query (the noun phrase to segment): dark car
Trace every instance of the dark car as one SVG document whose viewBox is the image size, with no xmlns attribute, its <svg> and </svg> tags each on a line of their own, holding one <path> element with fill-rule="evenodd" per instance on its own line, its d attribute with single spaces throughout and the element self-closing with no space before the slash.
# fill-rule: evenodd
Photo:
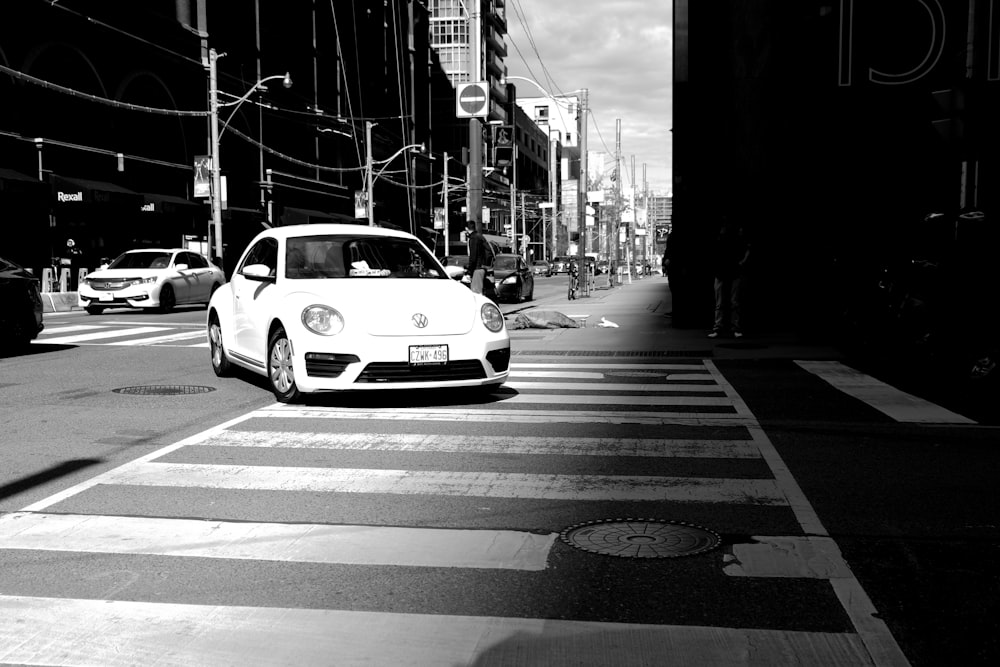
<svg viewBox="0 0 1000 667">
<path fill-rule="evenodd" d="M 599 275 L 605 274 L 609 272 L 610 265 L 608 260 L 604 259 L 605 260 L 599 260 L 596 265 L 596 274 Z"/>
<path fill-rule="evenodd" d="M 0 257 L 0 337 L 11 342 L 16 346 L 26 346 L 43 330 L 43 304 L 41 299 L 38 280 L 20 265 Z"/>
<path fill-rule="evenodd" d="M 552 267 L 548 261 L 544 260 L 535 260 L 532 264 L 533 273 L 536 275 L 548 277 L 553 275 Z"/>
<path fill-rule="evenodd" d="M 529 301 L 533 299 L 534 278 L 532 270 L 520 255 L 512 254 L 497 254 L 494 260 L 493 269 L 494 282 L 498 298 L 502 300 Z"/>
</svg>

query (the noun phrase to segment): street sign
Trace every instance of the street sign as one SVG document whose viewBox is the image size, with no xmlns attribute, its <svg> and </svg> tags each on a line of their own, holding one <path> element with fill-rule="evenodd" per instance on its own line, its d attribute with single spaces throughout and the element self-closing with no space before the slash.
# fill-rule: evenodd
<svg viewBox="0 0 1000 667">
<path fill-rule="evenodd" d="M 489 98 L 487 86 L 482 82 L 458 84 L 456 91 L 456 118 L 484 117 L 488 115 L 488 106 Z"/>
</svg>

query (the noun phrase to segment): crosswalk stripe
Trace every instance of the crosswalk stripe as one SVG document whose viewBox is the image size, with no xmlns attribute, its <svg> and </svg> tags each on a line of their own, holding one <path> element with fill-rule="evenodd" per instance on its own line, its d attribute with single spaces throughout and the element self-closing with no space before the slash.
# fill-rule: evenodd
<svg viewBox="0 0 1000 667">
<path fill-rule="evenodd" d="M 0 517 L 0 544 L 6 549 L 149 555 L 335 564 L 498 569 L 540 571 L 546 568 L 548 555 L 557 537 L 555 533 L 544 535 L 508 530 L 473 530 L 342 525 L 230 522 L 167 518 L 31 513 L 14 513 Z"/>
<path fill-rule="evenodd" d="M 603 379 L 606 375 L 600 372 L 580 371 L 575 372 L 545 371 L 512 370 L 509 377 L 524 378 L 556 378 L 579 379 Z"/>
<path fill-rule="evenodd" d="M 571 475 L 338 468 L 320 468 L 162 463 L 153 462 L 125 466 L 109 472 L 102 480 L 103 484 L 224 489 L 415 495 L 464 496 L 521 499 L 627 501 L 662 501 L 720 503 L 754 503 L 760 505 L 784 505 L 787 501 L 772 479 L 745 479 L 644 476 Z"/>
<path fill-rule="evenodd" d="M 91 331 L 108 328 L 104 325 L 80 325 L 50 326 L 46 319 L 46 329 L 39 333 L 40 337 L 46 337 L 80 331 Z"/>
<path fill-rule="evenodd" d="M 816 375 L 844 393 L 864 402 L 899 422 L 958 424 L 975 424 L 975 421 L 920 398 L 907 393 L 836 361 L 805 361 L 797 360 L 796 364 L 805 370 Z"/>
<path fill-rule="evenodd" d="M 225 431 L 198 443 L 202 446 L 244 447 L 412 452 L 440 452 L 532 455 L 599 456 L 619 457 L 758 458 L 760 454 L 752 440 L 601 438 L 486 436 L 462 436 L 373 433 L 338 434 L 256 430 L 252 431 Z"/>
<path fill-rule="evenodd" d="M 39 339 L 35 341 L 46 344 L 71 344 L 97 340 L 160 332 L 169 330 L 169 327 L 136 327 L 125 329 L 109 329 L 88 333 L 66 336 L 59 336 L 52 338 Z"/>
<path fill-rule="evenodd" d="M 168 334 L 160 336 L 123 341 L 119 345 L 136 346 L 144 346 L 177 341 L 188 340 L 207 337 L 206 331 L 199 330 L 198 331 Z"/>
<path fill-rule="evenodd" d="M 522 393 L 511 396 L 505 396 L 503 400 L 504 404 L 552 404 L 575 405 L 623 405 L 660 406 L 664 407 L 679 406 L 718 406 L 733 407 L 733 401 L 728 397 L 686 396 L 627 396 L 621 395 L 599 396 L 543 394 L 527 394 Z"/>
<path fill-rule="evenodd" d="M 658 383 L 654 384 L 646 383 L 588 383 L 529 381 L 525 382 L 515 381 L 507 381 L 504 386 L 515 389 L 552 389 L 570 391 L 637 392 L 652 392 L 663 391 L 702 393 L 714 392 L 718 393 L 723 390 L 717 385 L 697 385 L 670 383 Z M 633 395 L 626 398 L 634 398 Z"/>
<path fill-rule="evenodd" d="M 537 368 L 546 369 L 566 369 L 602 371 L 609 370 L 644 370 L 648 371 L 673 370 L 684 370 L 705 371 L 704 363 L 675 364 L 655 363 L 642 364 L 616 363 L 603 364 L 583 363 L 512 362 L 509 367 L 514 370 Z"/>
<path fill-rule="evenodd" d="M 792 655 L 798 664 L 873 665 L 866 648 L 855 634 L 577 621 L 568 620 L 262 607 L 0 596 L 0 662 L 15 664 L 46 664 L 73 667 L 97 664 L 112 667 L 131 665 L 210 665 L 214 667 L 273 664 L 308 665 L 394 665 L 405 666 L 497 664 L 542 665 L 626 665 L 655 664 L 665 659 L 677 664 L 723 665 L 752 664 L 770 665 L 787 664 Z"/>
<path fill-rule="evenodd" d="M 732 413 L 688 413 L 666 414 L 662 411 L 600 411 L 524 410 L 501 410 L 460 408 L 452 409 L 403 408 L 395 407 L 390 410 L 376 410 L 346 407 L 332 408 L 307 408 L 278 404 L 260 409 L 252 413 L 252 417 L 281 418 L 381 420 L 390 421 L 471 421 L 483 423 L 528 423 L 663 424 L 706 426 L 729 425 L 746 421 L 746 414 L 739 411 Z"/>
</svg>

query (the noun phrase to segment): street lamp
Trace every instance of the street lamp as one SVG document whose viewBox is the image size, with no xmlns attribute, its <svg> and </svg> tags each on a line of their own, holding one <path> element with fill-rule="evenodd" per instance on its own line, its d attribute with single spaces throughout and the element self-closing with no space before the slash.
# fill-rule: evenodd
<svg viewBox="0 0 1000 667">
<path fill-rule="evenodd" d="M 397 156 L 410 149 L 416 149 L 422 153 L 426 150 L 425 143 L 416 143 L 407 145 L 398 150 L 387 159 L 377 161 L 384 166 L 373 174 L 374 164 L 372 153 L 372 128 L 376 124 L 366 120 L 366 183 L 367 205 L 367 216 L 369 226 L 375 226 L 374 215 L 373 188 L 374 182 Z"/>
<path fill-rule="evenodd" d="M 505 85 L 507 81 L 515 79 L 525 81 L 535 86 L 547 97 L 557 102 L 565 102 L 564 98 L 579 93 L 581 97 L 580 108 L 580 119 L 578 131 L 580 155 L 580 174 L 578 179 L 577 196 L 578 221 L 581 243 L 581 255 L 585 255 L 587 248 L 586 214 L 588 179 L 587 142 L 588 118 L 588 102 L 589 90 L 585 88 L 560 95 L 554 95 L 534 80 L 526 77 L 508 75 L 501 79 L 501 85 Z M 554 167 L 550 159 L 550 170 Z"/>
<path fill-rule="evenodd" d="M 215 242 L 215 256 L 221 261 L 223 254 L 222 229 L 220 142 L 220 137 L 237 111 L 239 106 L 256 91 L 263 87 L 266 82 L 277 79 L 282 79 L 285 88 L 290 88 L 292 84 L 290 74 L 268 76 L 257 82 L 242 96 L 230 102 L 220 103 L 218 99 L 218 84 L 217 61 L 220 56 L 214 49 L 209 49 L 209 86 L 211 151 L 211 183 L 210 194 Z M 235 107 L 220 132 L 219 126 L 219 107 Z"/>
</svg>

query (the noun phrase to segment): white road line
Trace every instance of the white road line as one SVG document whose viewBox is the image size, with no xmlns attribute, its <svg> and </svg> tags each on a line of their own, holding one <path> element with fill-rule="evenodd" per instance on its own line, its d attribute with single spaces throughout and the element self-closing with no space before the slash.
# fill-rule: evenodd
<svg viewBox="0 0 1000 667">
<path fill-rule="evenodd" d="M 550 378 L 585 379 L 603 379 L 606 374 L 598 372 L 588 372 L 584 371 L 576 372 L 569 371 L 565 372 L 555 371 L 529 371 L 525 370 L 515 371 L 511 370 L 510 377 L 525 378 L 539 377 Z"/>
<path fill-rule="evenodd" d="M 907 659 L 868 595 L 851 571 L 837 544 L 832 540 L 824 544 L 824 556 L 828 561 L 828 565 L 844 575 L 830 580 L 835 593 L 876 665 L 883 666 L 910 665 Z M 795 478 L 760 425 L 756 423 L 747 426 L 760 448 L 760 452 L 774 476 L 776 484 L 806 535 L 828 538 L 829 535 Z M 727 394 L 735 396 L 741 412 L 756 420 L 743 401 L 711 361 L 706 360 L 706 366 L 721 386 L 727 387 Z"/>
<path fill-rule="evenodd" d="M 79 667 L 98 664 L 107 667 L 142 665 L 226 666 L 261 665 L 385 665 L 404 666 L 498 664 L 539 665 L 662 665 L 666 656 L 671 663 L 707 665 L 786 665 L 790 660 L 803 665 L 833 664 L 859 666 L 873 665 L 864 647 L 854 634 L 571 621 L 544 619 L 283 608 L 0 596 L 0 662 L 14 664 L 43 664 Z"/>
<path fill-rule="evenodd" d="M 831 538 L 814 536 L 753 536 L 754 543 L 737 543 L 732 546 L 732 553 L 725 555 L 723 571 L 729 576 L 754 577 L 808 578 L 829 579 L 854 577 L 840 557 L 839 551 Z"/>
<path fill-rule="evenodd" d="M 328 408 L 306 408 L 281 404 L 275 404 L 249 414 L 254 418 L 284 418 L 343 419 L 400 421 L 471 421 L 485 423 L 541 423 L 648 424 L 709 426 L 732 425 L 754 420 L 741 413 L 684 413 L 666 414 L 662 411 L 611 411 L 511 410 L 469 409 L 464 407 L 451 409 L 405 408 L 394 407 L 390 410 L 373 410 L 369 408 L 332 407 Z"/>
<path fill-rule="evenodd" d="M 46 344 L 71 344 L 113 338 L 119 338 L 129 336 L 167 331 L 169 327 L 135 327 L 129 328 L 104 330 L 95 332 L 68 336 L 61 336 L 34 341 Z"/>
<path fill-rule="evenodd" d="M 704 371 L 704 366 L 701 362 L 694 364 L 661 364 L 657 363 L 643 364 L 617 364 L 613 363 L 605 364 L 575 363 L 547 363 L 515 362 L 510 364 L 511 370 L 529 369 L 533 368 L 554 369 L 595 370 L 595 371 L 616 370 L 691 370 Z"/>
<path fill-rule="evenodd" d="M 207 338 L 206 331 L 198 330 L 199 331 L 176 333 L 159 336 L 129 340 L 118 343 L 118 345 L 137 346 L 146 346 L 170 342 L 195 339 L 200 338 Z"/>
<path fill-rule="evenodd" d="M 464 496 L 521 499 L 627 501 L 661 501 L 771 505 L 785 505 L 786 499 L 771 479 L 738 479 L 650 476 L 566 475 L 542 474 L 369 469 L 187 464 L 154 462 L 123 466 L 106 474 L 101 484 L 222 489 L 418 495 Z"/>
<path fill-rule="evenodd" d="M 732 406 L 733 400 L 728 397 L 682 396 L 644 396 L 640 395 L 630 396 L 615 395 L 599 396 L 544 394 L 526 394 L 522 393 L 511 396 L 505 396 L 503 400 L 504 404 L 552 404 L 575 405 L 612 405 L 677 407 L 678 406 Z"/>
<path fill-rule="evenodd" d="M 352 525 L 296 524 L 209 521 L 184 519 L 117 516 L 14 513 L 0 517 L 0 544 L 5 549 L 148 555 L 334 564 L 497 569 L 540 571 L 546 568 L 548 555 L 558 534 L 541 535 L 518 531 L 441 529 Z"/>
<path fill-rule="evenodd" d="M 933 403 L 907 393 L 836 361 L 804 361 L 797 360 L 796 364 L 805 370 L 816 375 L 841 391 L 869 405 L 899 422 L 957 424 L 975 424 L 975 421 L 941 407 Z"/>
<path fill-rule="evenodd" d="M 102 329 L 106 329 L 108 327 L 101 325 L 74 325 L 58 326 L 52 327 L 48 327 L 39 334 L 42 337 L 46 337 L 54 335 L 59 335 L 79 331 L 90 331 Z"/>
<path fill-rule="evenodd" d="M 585 383 L 530 381 L 525 382 L 507 381 L 504 386 L 515 389 L 539 389 L 575 391 L 598 391 L 611 392 L 634 391 L 648 392 L 665 391 L 680 391 L 696 393 L 721 392 L 721 388 L 715 385 L 694 385 L 670 383 L 609 383 L 597 382 Z M 626 399 L 634 398 L 634 396 L 620 397 Z"/>
<path fill-rule="evenodd" d="M 225 431 L 199 442 L 198 446 L 255 447 L 282 449 L 311 449 L 416 452 L 479 453 L 492 454 L 636 457 L 651 457 L 728 458 L 741 459 L 760 458 L 753 440 L 666 439 L 566 437 L 464 436 L 370 433 L 338 434 L 256 430 L 252 431 Z"/>
</svg>

